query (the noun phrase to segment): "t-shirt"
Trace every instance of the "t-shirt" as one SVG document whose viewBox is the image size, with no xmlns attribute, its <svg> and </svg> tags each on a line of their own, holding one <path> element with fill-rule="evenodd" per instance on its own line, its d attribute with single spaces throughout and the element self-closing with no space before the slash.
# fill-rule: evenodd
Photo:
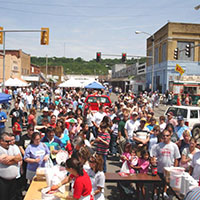
<svg viewBox="0 0 200 200">
<path fill-rule="evenodd" d="M 31 114 L 28 116 L 28 124 L 30 124 L 35 125 L 33 121 L 35 118 L 35 116 Z"/>
<path fill-rule="evenodd" d="M 198 152 L 196 152 L 193 156 L 192 162 L 191 166 L 193 167 L 193 171 L 192 176 L 195 180 L 199 181 L 200 173 L 200 151 Z"/>
<path fill-rule="evenodd" d="M 119 122 L 118 128 L 118 132 L 121 132 L 121 134 L 124 138 L 125 137 L 124 128 L 126 122 L 122 120 L 122 121 Z"/>
<path fill-rule="evenodd" d="M 93 120 L 98 126 L 100 125 L 101 121 L 102 121 L 104 116 L 105 116 L 107 115 L 103 112 L 104 113 L 98 112 L 96 113 L 95 114 Z"/>
<path fill-rule="evenodd" d="M 80 176 L 76 177 L 72 175 L 70 175 L 70 177 L 75 179 L 73 189 L 73 197 L 77 199 L 80 199 L 81 197 L 85 197 L 90 195 L 92 190 L 92 186 L 91 181 L 88 175 L 85 171 L 84 169 L 83 172 L 83 176 Z"/>
<path fill-rule="evenodd" d="M 27 135 L 29 134 L 26 134 L 22 136 L 18 144 L 18 146 L 24 147 L 22 148 L 25 150 L 27 148 L 31 141 L 31 138 Z"/>
<path fill-rule="evenodd" d="M 99 134 L 98 132 L 98 137 L 99 137 L 109 143 L 108 144 L 108 145 L 102 142 L 101 141 L 97 142 L 97 145 L 96 150 L 98 154 L 108 155 L 107 154 L 107 153 L 109 149 L 110 138 L 111 140 L 110 135 L 110 134 L 106 132 L 104 133 L 100 132 Z"/>
<path fill-rule="evenodd" d="M 6 113 L 2 111 L 0 113 L 0 120 L 7 119 Z M 4 128 L 5 126 L 5 122 L 0 122 L 0 128 Z"/>
<path fill-rule="evenodd" d="M 27 163 L 27 169 L 31 171 L 34 171 L 35 172 L 38 167 L 45 167 L 45 161 L 43 160 L 45 156 L 45 155 L 50 154 L 50 152 L 48 148 L 45 144 L 40 142 L 40 144 L 38 145 L 31 144 L 29 145 L 28 146 L 25 151 L 24 159 L 28 158 L 32 158 L 35 159 L 39 157 L 40 158 L 40 162 L 38 163 Z"/>
<path fill-rule="evenodd" d="M 18 163 L 10 165 L 5 165 L 1 163 L 0 164 L 0 177 L 6 179 L 10 180 L 16 178 L 18 175 Z M 20 154 L 20 152 L 19 148 L 16 148 L 16 145 L 9 145 L 9 147 L 10 148 L 6 149 L 1 146 L 0 147 L 0 157 L 3 153 L 4 154 L 12 156 L 15 156 L 19 154 Z"/>
<path fill-rule="evenodd" d="M 133 133 L 137 130 L 140 124 L 140 123 L 137 119 L 136 121 L 130 120 L 129 120 L 125 123 L 125 127 L 123 127 L 127 130 L 129 139 L 133 140 L 131 139 L 133 139 L 132 136 L 133 138 Z"/>
<path fill-rule="evenodd" d="M 150 164 L 149 160 L 146 160 L 142 158 L 139 158 L 138 162 L 138 166 L 142 167 L 139 169 L 140 174 L 141 173 L 147 173 L 148 172 L 148 168 Z"/>
<path fill-rule="evenodd" d="M 17 120 L 17 117 L 21 118 L 20 119 L 20 124 L 22 124 L 22 117 L 24 117 L 24 114 L 22 110 L 20 109 L 16 110 L 18 109 L 13 108 L 10 113 L 10 115 L 14 116 L 12 118 L 12 127 Z"/>
<path fill-rule="evenodd" d="M 157 158 L 158 168 L 158 172 L 161 173 L 163 173 L 164 167 L 169 167 L 174 166 L 175 159 L 179 159 L 181 157 L 180 154 L 178 147 L 175 143 L 171 142 L 168 144 L 162 142 L 155 145 L 155 148 L 152 149 L 152 156 L 158 157 Z"/>
</svg>

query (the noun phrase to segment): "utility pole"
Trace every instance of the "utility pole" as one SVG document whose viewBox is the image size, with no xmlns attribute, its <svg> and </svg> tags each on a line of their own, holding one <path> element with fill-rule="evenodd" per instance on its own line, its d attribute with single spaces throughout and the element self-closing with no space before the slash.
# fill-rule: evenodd
<svg viewBox="0 0 200 200">
<path fill-rule="evenodd" d="M 46 55 L 46 79 L 47 81 L 48 68 L 48 55 Z"/>
<path fill-rule="evenodd" d="M 8 32 L 16 32 L 14 33 L 19 32 L 40 32 L 41 34 L 41 45 L 48 45 L 49 43 L 49 28 L 41 28 L 41 30 L 6 30 L 0 29 L 0 33 L 3 33 L 3 53 L 0 53 L 1 56 L 2 54 L 3 58 L 3 83 L 2 88 L 5 89 L 5 58 L 6 54 L 5 45 L 5 33 Z"/>
</svg>

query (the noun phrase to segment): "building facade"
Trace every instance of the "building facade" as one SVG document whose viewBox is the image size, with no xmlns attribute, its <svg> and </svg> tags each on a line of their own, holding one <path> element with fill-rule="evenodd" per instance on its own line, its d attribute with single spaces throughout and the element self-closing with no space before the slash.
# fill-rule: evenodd
<svg viewBox="0 0 200 200">
<path fill-rule="evenodd" d="M 153 68 L 153 90 L 158 90 L 163 93 L 167 90 L 169 90 L 170 83 L 175 81 L 180 77 L 179 73 L 175 71 L 176 64 L 179 64 L 185 71 L 182 76 L 187 76 L 200 75 L 199 64 L 200 66 L 200 47 L 198 46 L 200 43 L 200 24 L 184 23 L 179 23 L 169 22 L 147 39 L 147 56 L 152 56 L 153 38 L 154 36 L 154 68 L 152 65 L 152 60 L 150 57 L 147 62 L 146 75 L 146 86 L 151 88 L 152 78 L 152 68 Z M 187 44 L 189 44 L 192 46 L 191 51 L 191 56 L 189 57 L 185 55 L 185 49 Z M 174 59 L 174 49 L 179 48 L 178 59 Z"/>
<path fill-rule="evenodd" d="M 29 75 L 30 71 L 30 55 L 25 53 L 21 50 L 6 50 L 5 63 L 5 80 L 6 80 L 12 77 L 13 78 L 18 78 L 20 79 L 22 75 Z M 3 57 L 4 56 L 0 55 L 0 82 L 4 81 L 3 80 Z M 1 53 L 3 52 L 1 51 L 0 51 Z"/>
</svg>

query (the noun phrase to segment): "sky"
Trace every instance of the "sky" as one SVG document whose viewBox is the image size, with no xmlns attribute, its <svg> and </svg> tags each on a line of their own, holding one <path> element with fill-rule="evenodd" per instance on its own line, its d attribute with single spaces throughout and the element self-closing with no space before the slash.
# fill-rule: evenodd
<svg viewBox="0 0 200 200">
<path fill-rule="evenodd" d="M 96 52 L 102 52 L 102 58 L 117 58 L 117 56 L 106 56 L 106 54 L 117 55 L 121 56 L 122 53 L 127 53 L 127 56 L 146 56 L 146 40 L 148 36 L 144 34 L 135 34 L 135 31 L 143 31 L 152 34 L 162 27 L 168 22 L 200 23 L 200 10 L 195 10 L 194 7 L 200 4 L 200 1 L 192 0 L 112 0 L 61 0 L 57 1 L 49 0 L 44 1 L 38 0 L 0 0 L 0 14 L 1 12 L 0 25 L 6 30 L 39 30 L 43 27 L 49 27 L 50 31 L 50 38 L 49 45 L 40 45 L 40 32 L 28 33 L 6 33 L 6 49 L 21 49 L 26 53 L 32 56 L 37 56 L 42 57 L 48 55 L 48 57 L 60 57 L 75 58 L 80 57 L 86 60 L 96 59 Z M 0 49 L 2 49 L 3 45 L 0 45 Z"/>
</svg>

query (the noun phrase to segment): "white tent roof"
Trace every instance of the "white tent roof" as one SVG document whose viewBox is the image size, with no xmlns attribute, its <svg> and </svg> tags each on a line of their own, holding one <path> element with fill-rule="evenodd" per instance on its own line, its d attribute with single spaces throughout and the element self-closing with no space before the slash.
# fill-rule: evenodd
<svg viewBox="0 0 200 200">
<path fill-rule="evenodd" d="M 90 83 L 94 81 L 93 80 L 77 79 L 72 78 L 68 80 L 60 84 L 59 83 L 59 87 L 78 87 L 83 88 Z"/>
<path fill-rule="evenodd" d="M 6 81 L 5 82 L 5 86 L 11 86 L 20 87 L 24 87 L 29 86 L 26 82 L 19 80 L 21 79 L 16 78 L 12 79 L 14 78 L 10 78 Z"/>
</svg>

